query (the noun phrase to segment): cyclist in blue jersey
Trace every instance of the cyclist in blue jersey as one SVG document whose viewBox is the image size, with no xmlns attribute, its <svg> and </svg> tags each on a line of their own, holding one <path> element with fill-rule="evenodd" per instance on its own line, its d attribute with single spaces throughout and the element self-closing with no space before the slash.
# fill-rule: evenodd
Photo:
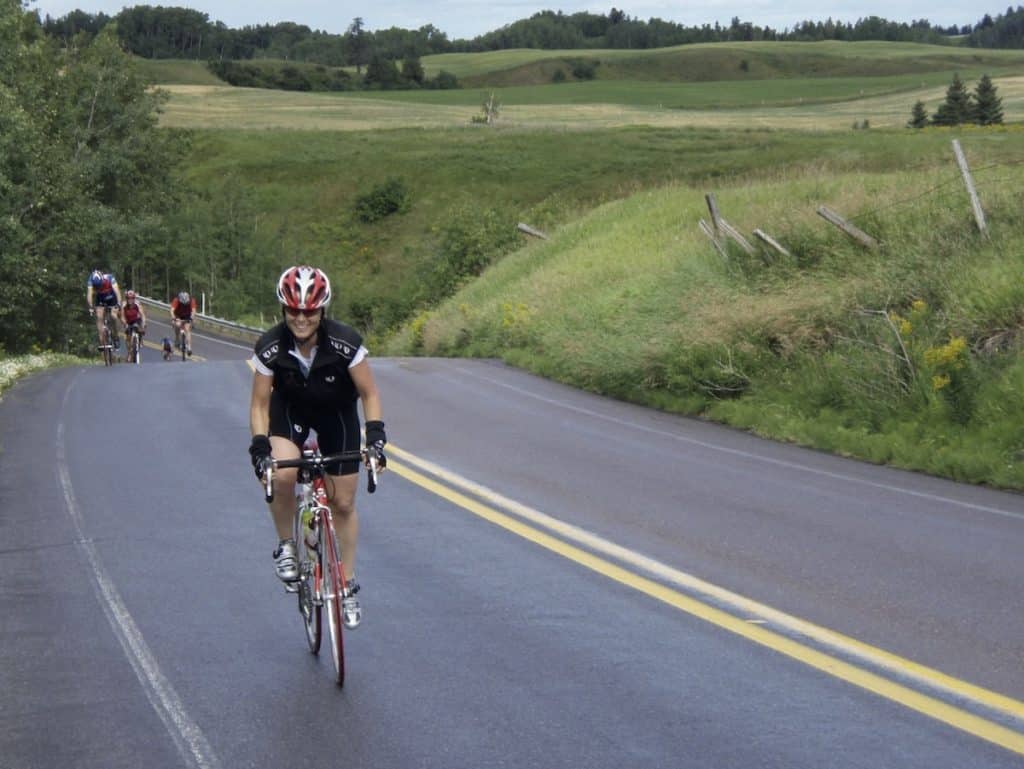
<svg viewBox="0 0 1024 769">
<path fill-rule="evenodd" d="M 110 313 L 113 319 L 112 340 L 115 349 L 119 348 L 119 309 L 122 304 L 122 296 L 116 279 L 113 274 L 103 272 L 97 269 L 92 272 L 87 282 L 87 303 L 90 314 L 95 315 L 99 344 L 102 348 L 104 341 L 104 326 L 103 321 L 106 313 Z"/>
</svg>

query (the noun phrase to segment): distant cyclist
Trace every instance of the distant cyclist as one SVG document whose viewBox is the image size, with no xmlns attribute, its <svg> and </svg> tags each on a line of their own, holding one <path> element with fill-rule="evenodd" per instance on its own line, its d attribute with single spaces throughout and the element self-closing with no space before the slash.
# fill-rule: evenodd
<svg viewBox="0 0 1024 769">
<path fill-rule="evenodd" d="M 360 333 L 351 327 L 324 316 L 332 296 L 330 282 L 321 269 L 299 265 L 286 270 L 279 279 L 277 291 L 284 319 L 258 339 L 251 362 L 254 372 L 250 407 L 251 445 L 249 451 L 258 477 L 262 477 L 265 462 L 272 456 L 278 459 L 298 459 L 311 427 L 316 431 L 323 455 L 360 450 L 360 430 L 357 400 L 362 400 L 367 448 L 374 453 L 381 468 L 386 464 L 383 451 L 386 442 L 380 399 Z M 359 460 L 328 464 L 326 489 L 341 545 L 347 589 L 342 602 L 344 624 L 351 629 L 361 624 L 361 610 L 354 573 L 358 526 L 355 504 Z M 277 577 L 286 583 L 298 579 L 296 545 L 292 537 L 296 471 L 288 468 L 274 473 L 275 494 L 270 507 L 279 542 L 273 554 Z"/>
<path fill-rule="evenodd" d="M 107 342 L 104 338 L 104 318 L 108 312 L 114 320 L 113 326 L 112 343 L 115 349 L 119 348 L 118 310 L 122 303 L 122 298 L 119 286 L 113 274 L 103 272 L 97 269 L 92 272 L 87 282 L 87 303 L 90 314 L 95 314 L 99 346 L 101 347 Z"/>
<path fill-rule="evenodd" d="M 137 301 L 136 292 L 130 288 L 125 294 L 125 301 L 121 309 L 121 319 L 125 328 L 126 350 L 131 351 L 131 333 L 137 333 L 141 336 L 145 334 L 146 320 L 145 311 Z"/>
<path fill-rule="evenodd" d="M 182 291 L 172 300 L 170 309 L 172 324 L 176 330 L 176 334 L 184 334 L 184 339 L 187 355 L 192 356 L 191 333 L 193 318 L 196 311 L 196 300 L 186 291 Z"/>
</svg>

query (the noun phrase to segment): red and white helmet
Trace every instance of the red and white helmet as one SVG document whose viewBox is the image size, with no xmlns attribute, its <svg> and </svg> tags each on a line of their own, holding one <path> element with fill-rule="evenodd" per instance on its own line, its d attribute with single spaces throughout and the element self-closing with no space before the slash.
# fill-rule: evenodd
<svg viewBox="0 0 1024 769">
<path fill-rule="evenodd" d="M 278 299 L 285 307 L 293 309 L 310 310 L 324 308 L 328 305 L 332 297 L 330 282 L 325 273 L 318 268 L 307 266 L 295 266 L 286 270 L 279 278 L 277 290 Z"/>
</svg>

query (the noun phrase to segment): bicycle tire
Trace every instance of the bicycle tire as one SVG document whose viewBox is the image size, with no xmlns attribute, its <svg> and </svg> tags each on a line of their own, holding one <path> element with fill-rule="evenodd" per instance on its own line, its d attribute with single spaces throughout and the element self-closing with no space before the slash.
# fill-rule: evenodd
<svg viewBox="0 0 1024 769">
<path fill-rule="evenodd" d="M 341 603 L 344 580 L 341 562 L 339 556 L 333 524 L 329 515 L 323 517 L 320 522 L 320 535 L 321 593 L 328 619 L 328 623 L 331 639 L 331 649 L 336 675 L 336 683 L 343 687 L 345 675 L 344 646 Z"/>
<path fill-rule="evenodd" d="M 302 507 L 298 506 L 296 513 L 293 534 L 296 544 L 300 574 L 298 596 L 298 608 L 302 618 L 308 646 L 311 653 L 315 655 L 320 652 L 322 634 L 322 618 L 321 605 L 317 601 L 316 588 L 319 582 L 320 569 L 316 551 L 307 546 L 302 517 Z"/>
<path fill-rule="evenodd" d="M 102 346 L 102 352 L 105 366 L 113 366 L 113 351 L 111 339 L 111 332 L 108 323 L 105 318 L 104 327 L 104 343 Z"/>
</svg>

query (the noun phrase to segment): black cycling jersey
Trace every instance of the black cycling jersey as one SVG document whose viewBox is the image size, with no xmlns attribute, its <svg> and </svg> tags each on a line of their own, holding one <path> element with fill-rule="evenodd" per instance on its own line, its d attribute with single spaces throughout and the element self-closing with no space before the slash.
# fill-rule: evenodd
<svg viewBox="0 0 1024 769">
<path fill-rule="evenodd" d="M 260 337 L 255 346 L 256 358 L 273 372 L 274 379 L 270 407 L 270 434 L 288 438 L 299 447 L 303 445 L 311 427 L 316 430 L 320 447 L 325 454 L 358 450 L 360 446 L 359 420 L 356 406 L 358 393 L 349 373 L 349 366 L 362 345 L 362 338 L 353 328 L 336 321 L 323 319 L 318 330 L 317 350 L 307 376 L 296 357 L 289 353 L 295 346 L 295 339 L 283 321 Z M 359 461 L 348 461 L 327 466 L 330 474 L 348 475 L 358 472 Z"/>
<path fill-rule="evenodd" d="M 304 374 L 298 360 L 290 352 L 295 346 L 295 339 L 283 321 L 262 335 L 255 345 L 255 353 L 258 360 L 274 373 L 273 389 L 286 400 L 301 406 L 341 408 L 355 404 L 359 396 L 349 373 L 349 366 L 363 344 L 362 336 L 353 327 L 324 317 L 318 330 L 317 350 L 308 374 Z"/>
</svg>

